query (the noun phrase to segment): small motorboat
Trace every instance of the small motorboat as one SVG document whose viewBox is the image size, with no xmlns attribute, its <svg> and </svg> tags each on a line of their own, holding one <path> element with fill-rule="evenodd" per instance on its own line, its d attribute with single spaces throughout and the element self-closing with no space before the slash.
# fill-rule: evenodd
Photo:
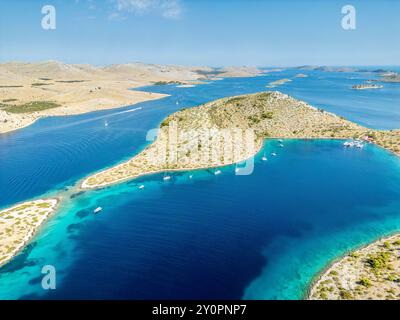
<svg viewBox="0 0 400 320">
<path fill-rule="evenodd" d="M 216 175 L 222 174 L 221 173 L 221 171 L 219 170 L 217 170 L 213 173 Z"/>
<path fill-rule="evenodd" d="M 193 175 L 189 175 L 189 179 L 192 179 Z"/>
<path fill-rule="evenodd" d="M 108 124 L 107 119 L 104 124 L 105 127 L 108 127 Z"/>
<path fill-rule="evenodd" d="M 343 143 L 343 146 L 348 148 L 353 147 L 360 149 L 362 149 L 364 147 L 364 143 L 362 141 L 358 140 L 354 141 L 347 141 Z"/>
<path fill-rule="evenodd" d="M 354 144 L 356 148 L 362 149 L 364 146 L 364 144 L 360 141 L 358 141 Z"/>
<path fill-rule="evenodd" d="M 283 148 L 285 146 L 281 143 L 280 142 L 279 147 Z"/>
<path fill-rule="evenodd" d="M 278 155 L 274 152 L 273 151 L 272 156 L 276 156 Z"/>
<path fill-rule="evenodd" d="M 97 208 L 93 210 L 93 213 L 97 214 L 98 213 L 101 211 L 102 211 L 103 208 L 101 207 L 97 207 Z"/>
<path fill-rule="evenodd" d="M 355 143 L 352 141 L 347 141 L 343 143 L 343 146 L 348 147 L 354 147 Z"/>
<path fill-rule="evenodd" d="M 171 176 L 167 175 L 168 176 L 164 176 L 163 179 L 165 181 L 167 181 L 171 179 Z"/>
<path fill-rule="evenodd" d="M 240 168 L 235 168 L 235 173 L 238 173 L 240 170 Z"/>
<path fill-rule="evenodd" d="M 267 161 L 268 160 L 266 156 L 265 155 L 262 157 L 262 161 Z"/>
<path fill-rule="evenodd" d="M 146 187 L 144 185 L 140 185 L 139 188 L 140 189 L 144 189 Z"/>
</svg>

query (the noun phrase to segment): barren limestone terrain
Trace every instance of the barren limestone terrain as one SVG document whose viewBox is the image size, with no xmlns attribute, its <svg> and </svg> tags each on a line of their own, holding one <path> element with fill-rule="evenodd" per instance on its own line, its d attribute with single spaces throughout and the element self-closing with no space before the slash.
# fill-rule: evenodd
<svg viewBox="0 0 400 320">
<path fill-rule="evenodd" d="M 305 103 L 278 92 L 264 92 L 255 94 L 226 98 L 205 104 L 198 107 L 182 110 L 171 115 L 162 122 L 156 141 L 139 154 L 126 162 L 96 174 L 84 180 L 81 188 L 95 188 L 134 178 L 146 174 L 163 171 L 180 170 L 223 166 L 249 158 L 259 151 L 265 138 L 292 138 L 367 139 L 398 154 L 400 143 L 400 131 L 375 131 L 363 127 L 320 109 L 315 108 Z"/>
<path fill-rule="evenodd" d="M 208 67 L 194 67 L 154 65 L 137 63 L 99 67 L 88 65 L 70 65 L 55 61 L 32 63 L 12 62 L 0 64 L 0 133 L 11 131 L 29 125 L 41 117 L 77 114 L 99 110 L 122 107 L 149 100 L 162 98 L 166 95 L 136 91 L 130 89 L 152 84 L 165 84 L 172 83 L 189 85 L 217 76 L 254 76 L 261 73 L 259 69 L 246 67 L 235 67 L 216 70 Z"/>
<path fill-rule="evenodd" d="M 23 203 L 0 211 L 0 266 L 9 260 L 22 249 L 33 236 L 40 225 L 56 210 L 58 203 L 58 199 L 41 199 Z"/>
<path fill-rule="evenodd" d="M 333 300 L 363 300 L 372 299 L 377 300 L 400 299 L 400 234 L 389 238 L 380 240 L 361 249 L 355 251 L 344 257 L 330 267 L 319 277 L 310 290 L 309 298 L 312 299 L 322 300 L 326 299 Z"/>
</svg>

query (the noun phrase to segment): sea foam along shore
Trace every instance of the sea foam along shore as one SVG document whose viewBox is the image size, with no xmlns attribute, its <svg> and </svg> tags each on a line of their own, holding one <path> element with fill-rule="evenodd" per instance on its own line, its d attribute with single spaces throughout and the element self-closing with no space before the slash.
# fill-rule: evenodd
<svg viewBox="0 0 400 320">
<path fill-rule="evenodd" d="M 95 174 L 83 180 L 80 188 L 87 189 L 102 187 L 148 174 L 166 171 L 188 170 L 226 166 L 254 156 L 260 149 L 264 139 L 272 137 L 281 138 L 319 139 L 323 138 L 334 139 L 367 139 L 399 155 L 400 151 L 400 130 L 382 131 L 368 129 L 325 111 L 311 106 L 304 102 L 278 92 L 265 92 L 221 99 L 194 108 L 184 109 L 169 116 L 162 123 L 156 140 L 140 153 L 129 160 L 118 165 Z M 246 135 L 250 130 L 253 134 L 251 138 Z"/>
<path fill-rule="evenodd" d="M 355 250 L 335 260 L 326 267 L 315 279 L 311 284 L 306 298 L 313 300 L 347 300 L 352 299 L 359 300 L 400 299 L 400 262 L 399 258 L 400 248 L 400 234 L 396 234 L 381 239 Z"/>
<path fill-rule="evenodd" d="M 53 198 L 49 199 L 41 199 L 24 202 L 9 208 L 4 209 L 0 211 L 0 266 L 4 265 L 22 250 L 27 243 L 33 238 L 37 231 L 49 217 L 57 210 L 60 200 L 57 198 Z"/>
</svg>

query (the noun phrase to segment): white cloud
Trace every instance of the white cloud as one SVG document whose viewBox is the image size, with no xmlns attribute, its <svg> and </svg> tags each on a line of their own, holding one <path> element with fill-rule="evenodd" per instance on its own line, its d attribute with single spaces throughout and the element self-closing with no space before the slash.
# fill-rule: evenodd
<svg viewBox="0 0 400 320">
<path fill-rule="evenodd" d="M 117 11 L 125 11 L 130 12 L 141 15 L 148 14 L 157 14 L 170 19 L 176 19 L 180 17 L 182 12 L 180 0 L 115 0 L 116 4 Z"/>
</svg>

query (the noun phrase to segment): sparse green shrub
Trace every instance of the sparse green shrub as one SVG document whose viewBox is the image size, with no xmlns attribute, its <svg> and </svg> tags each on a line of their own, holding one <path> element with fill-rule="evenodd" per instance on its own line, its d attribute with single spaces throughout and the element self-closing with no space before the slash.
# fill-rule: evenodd
<svg viewBox="0 0 400 320">
<path fill-rule="evenodd" d="M 168 118 L 166 119 L 161 123 L 160 127 L 162 128 L 169 125 L 169 124 L 171 120 Z"/>
<path fill-rule="evenodd" d="M 387 265 L 390 259 L 390 253 L 388 252 L 380 252 L 376 254 L 371 254 L 366 261 L 369 266 L 374 269 L 381 269 L 387 267 Z"/>
<path fill-rule="evenodd" d="M 344 289 L 340 289 L 340 290 L 339 294 L 341 299 L 346 300 L 352 300 L 353 298 L 352 294 L 348 291 Z"/>
<path fill-rule="evenodd" d="M 48 109 L 53 108 L 59 107 L 60 105 L 54 102 L 44 101 L 33 101 L 35 102 L 31 102 L 19 105 L 9 105 L 3 109 L 6 111 L 12 113 L 26 113 L 39 111 Z"/>
<path fill-rule="evenodd" d="M 389 249 L 391 246 L 389 242 L 387 241 L 385 241 L 383 245 L 385 248 Z"/>
<path fill-rule="evenodd" d="M 348 255 L 353 258 L 358 258 L 359 256 L 360 255 L 356 252 L 353 252 Z"/>
<path fill-rule="evenodd" d="M 262 119 L 272 119 L 273 117 L 273 112 L 263 112 L 261 116 Z"/>
<path fill-rule="evenodd" d="M 359 284 L 366 287 L 371 287 L 372 285 L 371 281 L 367 278 L 361 278 L 358 283 Z"/>
</svg>

